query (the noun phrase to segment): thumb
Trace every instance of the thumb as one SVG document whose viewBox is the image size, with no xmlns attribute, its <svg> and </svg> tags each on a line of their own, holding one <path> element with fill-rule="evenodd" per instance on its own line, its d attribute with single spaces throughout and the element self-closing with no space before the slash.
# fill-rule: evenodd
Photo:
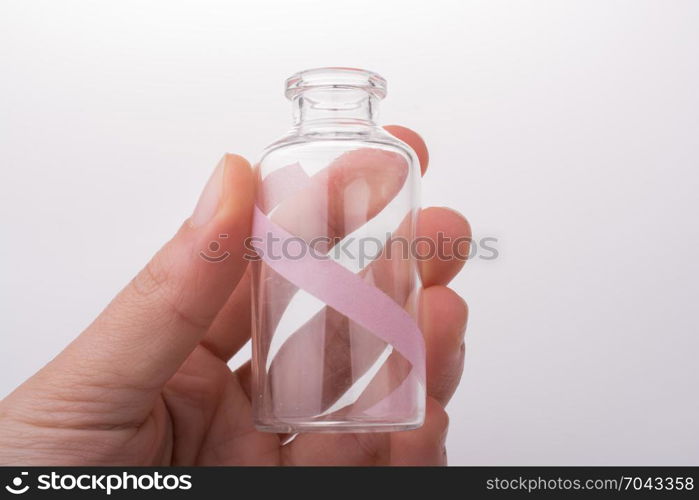
<svg viewBox="0 0 699 500">
<path fill-rule="evenodd" d="M 240 156 L 225 155 L 214 171 L 191 217 L 182 226 L 175 236 L 166 244 L 90 326 L 48 365 L 27 382 L 33 389 L 50 391 L 52 400 L 79 400 L 118 409 L 120 416 L 108 417 L 104 407 L 93 413 L 101 418 L 125 418 L 135 421 L 145 417 L 151 409 L 148 405 L 196 346 L 246 270 L 245 241 L 250 232 L 255 181 L 249 163 Z"/>
</svg>

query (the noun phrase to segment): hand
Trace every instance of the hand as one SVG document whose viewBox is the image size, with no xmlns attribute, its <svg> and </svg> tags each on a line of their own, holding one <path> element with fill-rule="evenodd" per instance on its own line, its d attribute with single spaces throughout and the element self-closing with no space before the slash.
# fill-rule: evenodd
<svg viewBox="0 0 699 500">
<path fill-rule="evenodd" d="M 250 338 L 250 277 L 246 270 L 244 239 L 249 235 L 255 182 L 249 163 L 241 157 L 227 154 L 217 166 L 194 212 L 175 235 L 88 328 L 47 365 L 0 402 L 0 465 L 361 465 L 433 465 L 446 463 L 445 441 L 448 419 L 444 408 L 459 382 L 463 365 L 467 308 L 464 301 L 446 285 L 463 266 L 463 259 L 421 261 L 420 326 L 425 337 L 427 352 L 427 412 L 424 426 L 413 431 L 375 434 L 303 434 L 285 445 L 281 436 L 255 431 L 251 416 L 249 363 L 234 372 L 225 364 Z M 440 231 L 453 239 L 470 236 L 469 224 L 459 213 L 447 208 L 423 208 L 418 223 L 418 235 L 434 238 Z M 227 247 L 231 257 L 214 265 L 196 256 L 222 233 L 228 234 Z M 405 128 L 392 125 L 387 130 L 412 146 L 419 156 L 423 173 L 427 167 L 428 152 L 420 136 Z"/>
</svg>

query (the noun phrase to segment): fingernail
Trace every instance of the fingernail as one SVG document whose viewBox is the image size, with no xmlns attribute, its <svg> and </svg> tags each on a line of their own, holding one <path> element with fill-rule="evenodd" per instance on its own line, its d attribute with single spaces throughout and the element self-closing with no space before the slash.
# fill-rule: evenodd
<svg viewBox="0 0 699 500">
<path fill-rule="evenodd" d="M 208 223 L 216 213 L 222 196 L 223 186 L 223 175 L 225 167 L 225 156 L 220 161 L 208 181 L 201 195 L 190 219 L 190 222 L 193 227 L 200 227 Z"/>
</svg>

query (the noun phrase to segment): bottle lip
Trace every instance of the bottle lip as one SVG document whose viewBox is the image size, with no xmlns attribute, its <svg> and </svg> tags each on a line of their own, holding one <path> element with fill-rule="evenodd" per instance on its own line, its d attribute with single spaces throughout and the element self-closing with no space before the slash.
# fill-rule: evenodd
<svg viewBox="0 0 699 500">
<path fill-rule="evenodd" d="M 300 93 L 308 89 L 322 87 L 347 88 L 360 88 L 381 99 L 386 96 L 386 80 L 377 73 L 359 68 L 339 67 L 324 67 L 304 70 L 294 74 L 285 81 L 285 94 L 288 99 L 292 99 Z"/>
</svg>

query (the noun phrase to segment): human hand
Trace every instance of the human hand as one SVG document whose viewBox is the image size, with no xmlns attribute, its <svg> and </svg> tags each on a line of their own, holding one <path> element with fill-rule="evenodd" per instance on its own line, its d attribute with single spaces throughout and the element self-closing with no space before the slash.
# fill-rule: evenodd
<svg viewBox="0 0 699 500">
<path fill-rule="evenodd" d="M 260 432 L 252 426 L 249 363 L 232 372 L 226 363 L 250 338 L 250 283 L 244 241 L 249 236 L 255 183 L 250 164 L 240 156 L 226 155 L 217 166 L 192 216 L 88 328 L 47 365 L 0 402 L 0 465 L 433 465 L 446 463 L 445 442 L 448 418 L 444 408 L 460 380 L 464 356 L 463 336 L 467 317 L 466 303 L 446 285 L 464 265 L 457 256 L 446 260 L 435 257 L 420 264 L 422 285 L 419 320 L 427 348 L 427 405 L 425 425 L 413 431 L 390 433 L 341 434 L 301 434 L 285 445 L 284 436 Z M 453 239 L 470 237 L 468 221 L 449 208 L 429 208 L 421 210 L 417 235 L 434 239 L 439 232 Z M 417 133 L 396 125 L 386 129 L 417 151 L 424 175 L 428 157 L 426 146 Z M 228 234 L 227 247 L 230 257 L 213 265 L 197 255 L 221 234 Z"/>
</svg>

